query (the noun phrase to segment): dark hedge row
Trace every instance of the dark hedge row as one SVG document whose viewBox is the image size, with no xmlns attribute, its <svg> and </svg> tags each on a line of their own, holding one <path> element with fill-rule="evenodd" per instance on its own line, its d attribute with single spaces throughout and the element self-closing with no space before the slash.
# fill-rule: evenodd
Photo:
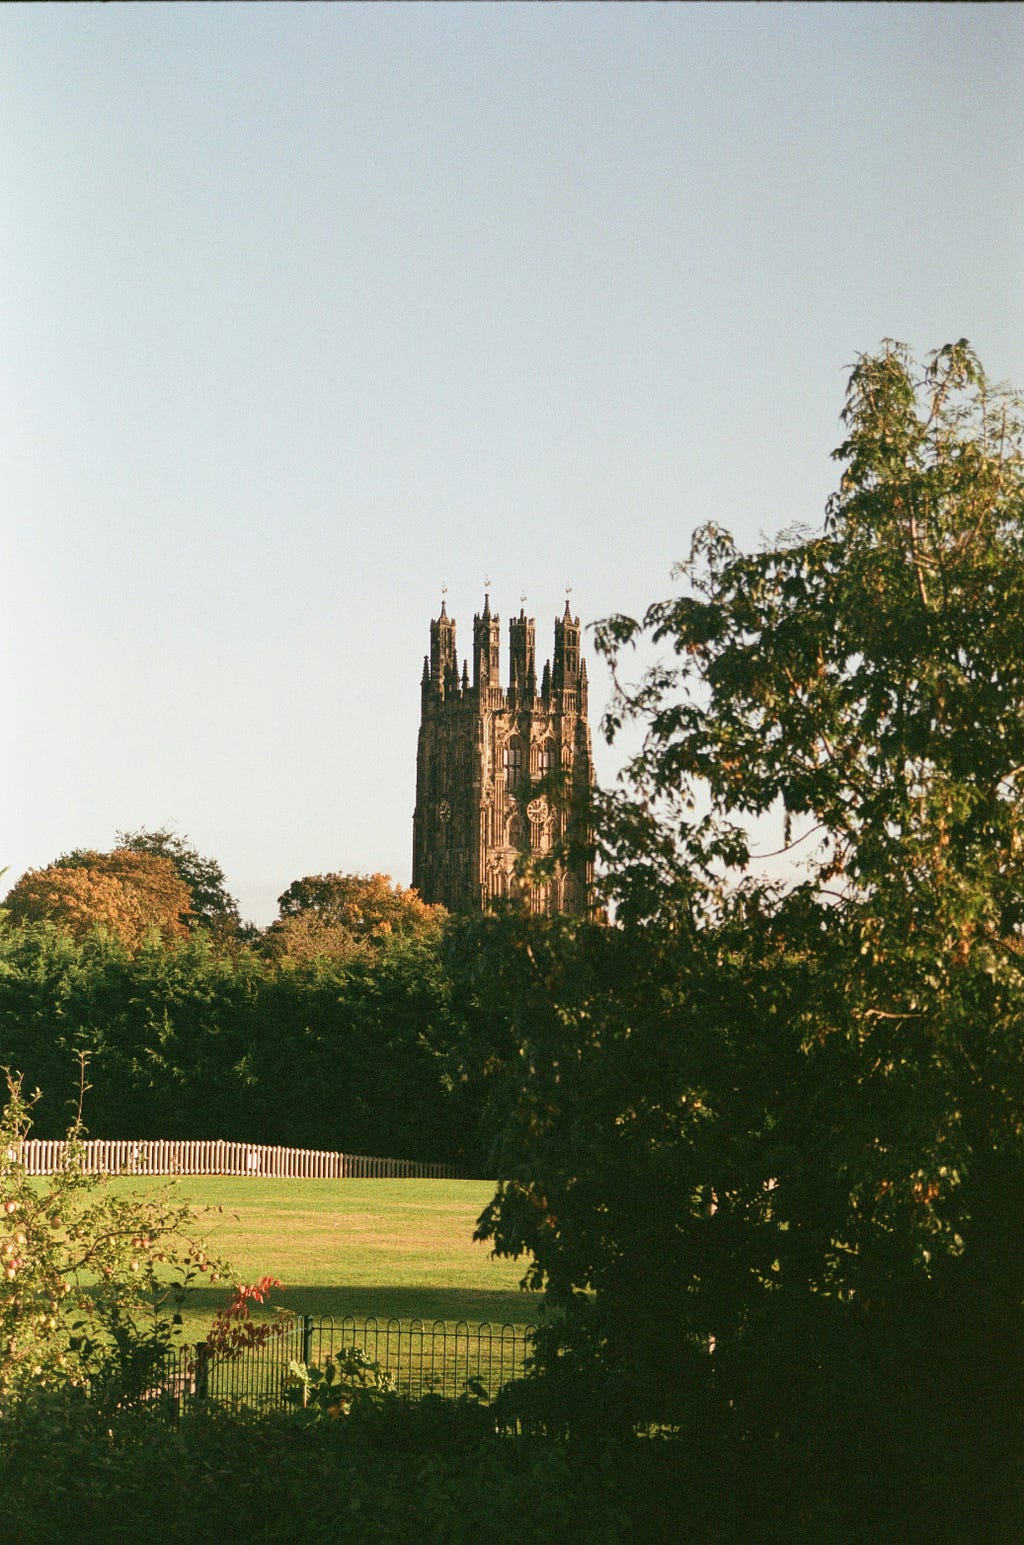
<svg viewBox="0 0 1024 1545">
<path fill-rule="evenodd" d="M 297 1414 L 256 1419 L 199 1412 L 175 1428 L 145 1410 L 100 1416 L 58 1401 L 27 1408 L 0 1427 L 0 1487 L 5 1545 L 136 1545 L 139 1540 L 287 1545 L 535 1545 L 875 1545 L 991 1545 L 1016 1539 L 1012 1511 L 964 1494 L 942 1479 L 942 1455 L 923 1455 L 918 1473 L 848 1474 L 840 1486 L 810 1466 L 795 1469 L 763 1451 L 725 1443 L 714 1430 L 675 1439 L 645 1438 L 612 1447 L 496 1432 L 485 1408 L 432 1398 L 417 1406 L 393 1399 L 342 1418 L 306 1425 Z"/>
<path fill-rule="evenodd" d="M 84 1121 L 91 1135 L 109 1138 L 218 1138 L 391 1155 L 475 1166 L 475 1120 L 446 1078 L 449 1041 L 448 987 L 435 944 L 404 939 L 350 962 L 274 963 L 247 949 L 219 950 L 202 933 L 169 948 L 156 943 L 134 955 L 101 934 L 78 942 L 51 925 L 0 929 L 0 1063 L 23 1073 L 25 1088 L 45 1091 L 34 1112 L 34 1137 L 62 1136 L 78 1099 L 79 1053 L 88 1057 Z"/>
</svg>

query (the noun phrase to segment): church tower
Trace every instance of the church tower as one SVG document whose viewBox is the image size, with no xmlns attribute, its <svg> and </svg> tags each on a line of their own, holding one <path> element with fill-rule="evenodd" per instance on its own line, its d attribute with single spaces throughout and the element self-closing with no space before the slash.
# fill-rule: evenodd
<svg viewBox="0 0 1024 1545">
<path fill-rule="evenodd" d="M 523 611 L 509 622 L 509 683 L 503 688 L 500 678 L 500 618 L 491 614 L 489 593 L 473 623 L 472 681 L 466 661 L 458 671 L 454 625 L 443 600 L 439 617 L 430 623 L 430 652 L 423 665 L 414 826 L 412 883 L 424 900 L 460 912 L 481 911 L 500 898 L 525 895 L 533 912 L 589 914 L 593 864 L 581 857 L 538 882 L 525 882 L 516 873 L 521 858 L 542 855 L 568 840 L 581 840 L 587 835 L 586 810 L 593 779 L 585 662 L 581 658 L 579 617 L 573 617 L 567 600 L 564 615 L 555 621 L 553 661 L 545 665 L 538 692 L 534 620 Z M 540 781 L 558 774 L 562 793 L 557 799 L 534 790 Z"/>
</svg>

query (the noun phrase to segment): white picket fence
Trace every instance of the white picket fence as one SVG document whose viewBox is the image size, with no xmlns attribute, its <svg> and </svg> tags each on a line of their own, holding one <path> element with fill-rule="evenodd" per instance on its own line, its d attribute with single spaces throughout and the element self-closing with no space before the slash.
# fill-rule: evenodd
<svg viewBox="0 0 1024 1545">
<path fill-rule="evenodd" d="M 164 1175 L 232 1175 L 256 1177 L 330 1179 L 359 1178 L 462 1178 L 462 1172 L 448 1166 L 407 1160 L 215 1140 L 178 1141 L 164 1140 L 88 1140 L 80 1144 L 84 1171 L 91 1173 Z M 29 1175 L 47 1175 L 65 1166 L 68 1144 L 62 1140 L 26 1139 L 15 1150 Z"/>
</svg>

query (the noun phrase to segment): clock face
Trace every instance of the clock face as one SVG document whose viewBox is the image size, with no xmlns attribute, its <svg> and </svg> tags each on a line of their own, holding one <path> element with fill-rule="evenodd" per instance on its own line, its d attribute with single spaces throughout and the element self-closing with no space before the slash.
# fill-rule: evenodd
<svg viewBox="0 0 1024 1545">
<path fill-rule="evenodd" d="M 443 825 L 447 823 L 451 817 L 451 808 L 448 800 L 442 800 L 438 806 L 437 814 L 439 822 Z"/>
<path fill-rule="evenodd" d="M 536 798 L 531 801 L 527 807 L 527 814 L 531 821 L 536 822 L 541 822 L 547 817 L 547 808 L 546 801 L 542 798 Z"/>
</svg>

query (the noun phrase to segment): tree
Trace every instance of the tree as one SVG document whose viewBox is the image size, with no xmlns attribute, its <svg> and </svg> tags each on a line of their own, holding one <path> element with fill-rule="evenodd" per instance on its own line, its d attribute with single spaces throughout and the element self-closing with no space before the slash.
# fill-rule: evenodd
<svg viewBox="0 0 1024 1545">
<path fill-rule="evenodd" d="M 190 909 L 187 920 L 191 930 L 205 929 L 220 935 L 230 935 L 237 932 L 241 924 L 237 900 L 229 894 L 223 869 L 216 860 L 202 856 L 189 843 L 189 839 L 164 826 L 156 830 L 141 829 L 134 832 L 118 831 L 117 838 L 119 849 L 169 858 L 180 878 L 188 888 L 190 896 Z"/>
<path fill-rule="evenodd" d="M 1012 1113 L 1020 1088 L 1008 1026 L 1021 985 L 1024 710 L 1024 492 L 1020 403 L 990 386 L 971 349 L 962 341 L 938 351 L 920 371 L 900 344 L 858 361 L 843 416 L 848 435 L 835 454 L 846 466 L 823 532 L 747 557 L 715 529 L 699 533 L 685 576 L 695 592 L 652 608 L 645 623 L 655 640 L 670 641 L 680 665 L 619 699 L 619 710 L 648 716 L 648 741 L 630 769 L 637 792 L 670 808 L 688 865 L 707 877 L 723 855 L 743 874 L 746 896 L 776 914 L 775 928 L 815 962 L 826 1001 L 815 1003 L 815 1035 L 842 1033 L 861 1047 L 859 1091 L 884 1105 L 903 1079 L 899 1131 L 883 1136 L 873 1099 L 864 1136 L 873 1155 L 844 1237 L 857 1240 L 857 1270 L 863 1274 L 899 1214 L 922 1265 L 972 1239 L 978 1250 L 997 1196 L 1019 1175 L 1020 1129 Z M 803 884 L 782 899 L 751 874 L 748 839 L 736 827 L 735 812 L 759 814 L 778 804 L 815 834 Z M 681 811 L 700 785 L 710 793 L 711 813 L 698 822 Z M 619 621 L 602 633 L 614 659 L 633 629 Z"/>
<path fill-rule="evenodd" d="M 415 890 L 405 888 L 384 874 L 365 875 L 333 873 L 302 878 L 292 883 L 278 899 L 279 917 L 266 933 L 271 953 L 307 960 L 321 955 L 348 959 L 399 939 L 436 940 L 447 914 L 443 907 L 422 902 Z"/>
<path fill-rule="evenodd" d="M 43 869 L 27 871 L 10 891 L 4 903 L 14 923 L 54 920 L 79 937 L 98 927 L 108 930 L 130 948 L 139 948 L 147 936 L 155 931 L 166 942 L 185 937 L 190 906 L 189 893 L 169 858 L 118 848 L 109 853 L 78 849 Z"/>
<path fill-rule="evenodd" d="M 980 864 L 993 883 L 1021 821 L 1016 786 L 1024 756 L 1024 642 L 1019 403 L 991 386 L 964 342 L 939 351 L 920 377 L 900 344 L 859 362 L 851 378 L 844 418 L 849 435 L 834 455 L 847 464 L 823 531 L 749 556 L 738 553 L 728 535 L 712 526 L 697 533 L 689 563 L 679 568 L 692 593 L 651 607 L 643 625 L 618 617 L 599 627 L 598 645 L 617 665 L 624 644 L 647 630 L 656 642 L 669 641 L 680 664 L 653 672 L 635 693 L 620 692 L 610 722 L 640 715 L 648 721 L 647 743 L 628 771 L 637 791 L 671 803 L 688 861 L 702 873 L 726 854 L 733 868 L 747 869 L 749 854 L 732 816 L 765 812 L 781 800 L 789 817 L 812 820 L 822 839 L 810 875 L 820 883 L 842 881 L 844 896 L 862 895 L 894 874 L 945 881 L 952 857 L 962 873 Z M 684 812 L 698 785 L 712 796 L 708 820 L 694 823 Z"/>
<path fill-rule="evenodd" d="M 463 956 L 469 1062 L 491 1059 L 495 1127 L 505 1180 L 480 1227 L 503 1253 L 528 1252 L 564 1317 L 541 1353 L 552 1380 L 569 1371 L 593 1411 L 595 1383 L 615 1375 L 616 1410 L 638 1420 L 700 1412 L 802 1474 L 817 1473 L 826 1498 L 869 1509 L 879 1474 L 908 1484 L 923 1517 L 968 1481 L 990 1517 L 1002 1518 L 1021 1428 L 1020 1320 L 1024 1286 L 1024 1079 L 1020 1026 L 1024 1021 L 1024 806 L 1024 439 L 1018 398 L 992 386 L 964 341 L 917 365 L 898 343 L 858 360 L 847 388 L 841 481 L 820 534 L 797 533 L 750 555 L 713 525 L 695 536 L 682 594 L 651 607 L 643 621 L 612 617 L 596 633 L 618 683 L 605 728 L 639 721 L 646 733 L 619 789 L 599 798 L 597 831 L 616 928 L 575 938 L 570 969 L 535 924 L 504 924 L 514 935 Z M 786 848 L 805 862 L 795 882 L 770 877 L 753 852 L 748 818 L 780 810 Z M 673 651 L 632 686 L 624 680 L 626 649 L 646 638 Z"/>
</svg>

